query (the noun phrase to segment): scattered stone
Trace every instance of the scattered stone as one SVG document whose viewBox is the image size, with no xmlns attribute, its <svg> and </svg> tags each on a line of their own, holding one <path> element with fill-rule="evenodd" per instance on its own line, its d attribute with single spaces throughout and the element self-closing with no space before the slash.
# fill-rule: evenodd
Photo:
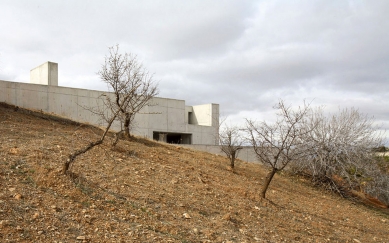
<svg viewBox="0 0 389 243">
<path fill-rule="evenodd" d="M 43 231 L 39 231 L 37 232 L 38 234 L 39 235 L 43 234 Z"/>
<path fill-rule="evenodd" d="M 39 213 L 37 212 L 33 214 L 35 215 L 32 216 L 33 219 L 37 219 L 39 217 Z"/>
<path fill-rule="evenodd" d="M 191 217 L 188 213 L 184 213 L 183 215 L 185 219 L 191 219 Z"/>
<path fill-rule="evenodd" d="M 353 239 L 353 241 L 357 243 L 361 243 L 362 242 L 357 239 Z"/>
<path fill-rule="evenodd" d="M 198 179 L 200 182 L 205 184 L 206 182 L 200 177 L 198 177 Z"/>
<path fill-rule="evenodd" d="M 22 197 L 22 195 L 20 194 L 15 194 L 14 197 L 16 200 L 20 200 Z"/>
<path fill-rule="evenodd" d="M 224 215 L 223 218 L 223 219 L 228 221 L 231 220 L 231 216 L 230 213 L 228 213 Z"/>
<path fill-rule="evenodd" d="M 11 148 L 9 151 L 10 154 L 17 154 L 18 152 L 18 148 Z"/>
<path fill-rule="evenodd" d="M 0 228 L 7 226 L 8 226 L 9 222 L 8 220 L 1 220 L 0 223 Z"/>
<path fill-rule="evenodd" d="M 75 239 L 78 240 L 86 240 L 86 236 L 79 236 Z"/>
<path fill-rule="evenodd" d="M 199 232 L 197 228 L 194 228 L 193 231 L 195 234 L 198 234 Z"/>
</svg>

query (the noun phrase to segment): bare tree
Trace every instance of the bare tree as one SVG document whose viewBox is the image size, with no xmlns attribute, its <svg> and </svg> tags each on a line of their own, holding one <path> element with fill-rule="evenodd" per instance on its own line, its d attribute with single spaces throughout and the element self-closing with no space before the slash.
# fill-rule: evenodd
<svg viewBox="0 0 389 243">
<path fill-rule="evenodd" d="M 304 156 L 306 149 L 305 145 L 303 144 L 302 137 L 308 132 L 305 125 L 307 116 L 310 111 L 309 104 L 305 104 L 296 110 L 292 110 L 291 107 L 286 107 L 282 100 L 274 107 L 279 111 L 276 122 L 273 124 L 269 124 L 264 121 L 257 123 L 251 120 L 246 120 L 248 134 L 250 142 L 254 149 L 257 156 L 261 162 L 271 167 L 270 171 L 266 178 L 261 191 L 261 197 L 265 198 L 268 187 L 276 172 L 282 170 L 290 163 L 298 160 Z"/>
<path fill-rule="evenodd" d="M 324 185 L 329 189 L 337 191 L 343 195 L 343 190 L 348 191 L 352 189 L 359 188 L 361 185 L 366 184 L 374 178 L 378 178 L 376 174 L 377 170 L 376 161 L 373 154 L 374 149 L 382 145 L 382 140 L 374 125 L 374 119 L 367 116 L 354 109 L 345 109 L 334 115 L 325 116 L 322 107 L 312 112 L 308 120 L 307 126 L 311 128 L 304 138 L 304 143 L 311 148 L 309 152 L 305 158 L 299 161 L 297 168 L 300 172 L 308 173 L 311 176 L 314 183 Z"/>
<path fill-rule="evenodd" d="M 230 161 L 230 165 L 233 170 L 235 166 L 235 161 L 238 156 L 240 150 L 243 149 L 242 145 L 244 140 L 241 134 L 241 130 L 239 127 L 231 125 L 226 125 L 226 124 L 219 128 L 219 142 L 221 149 L 222 152 L 224 152 Z"/>
<path fill-rule="evenodd" d="M 152 77 L 147 71 L 143 69 L 141 64 L 137 60 L 136 56 L 129 54 L 120 54 L 118 45 L 109 48 L 109 55 L 105 57 L 105 62 L 98 73 L 102 81 L 106 83 L 112 94 L 104 94 L 98 98 L 103 101 L 104 107 L 86 107 L 86 109 L 99 116 L 102 120 L 106 122 L 106 127 L 101 137 L 96 141 L 91 142 L 85 147 L 70 154 L 63 166 L 63 173 L 67 174 L 71 165 L 75 161 L 76 157 L 87 152 L 94 147 L 102 144 L 108 132 L 115 120 L 121 121 L 124 125 L 124 129 L 118 132 L 115 140 L 113 146 L 118 142 L 119 134 L 124 131 L 125 136 L 129 139 L 131 126 L 136 114 L 140 112 L 158 92 L 157 87 L 154 83 Z"/>
<path fill-rule="evenodd" d="M 101 80 L 107 84 L 108 88 L 114 95 L 114 99 L 107 99 L 106 105 L 110 109 L 112 114 L 118 112 L 117 118 L 122 122 L 125 137 L 129 138 L 130 136 L 131 126 L 136 114 L 138 114 L 145 106 L 149 105 L 150 100 L 158 94 L 158 89 L 153 80 L 153 76 L 149 74 L 149 72 L 145 70 L 134 55 L 126 53 L 123 54 L 119 53 L 119 46 L 117 45 L 109 48 L 109 54 L 105 58 L 105 62 L 98 73 L 100 76 Z"/>
</svg>

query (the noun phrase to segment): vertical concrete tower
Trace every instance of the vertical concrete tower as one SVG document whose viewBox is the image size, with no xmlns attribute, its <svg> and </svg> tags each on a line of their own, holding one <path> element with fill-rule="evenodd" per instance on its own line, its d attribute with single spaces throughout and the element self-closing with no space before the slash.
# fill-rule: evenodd
<svg viewBox="0 0 389 243">
<path fill-rule="evenodd" d="M 58 64 L 53 62 L 49 62 L 44 63 L 30 71 L 30 83 L 46 85 L 54 86 L 58 86 Z"/>
</svg>

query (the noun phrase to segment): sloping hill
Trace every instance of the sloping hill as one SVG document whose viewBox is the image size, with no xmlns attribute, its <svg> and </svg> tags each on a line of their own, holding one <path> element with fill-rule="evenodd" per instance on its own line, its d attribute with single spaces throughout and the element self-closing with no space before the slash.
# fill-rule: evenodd
<svg viewBox="0 0 389 243">
<path fill-rule="evenodd" d="M 72 179 L 61 174 L 62 164 L 69 153 L 85 145 L 91 140 L 98 138 L 98 131 L 87 126 L 80 126 L 39 118 L 0 106 L 0 242 L 201 242 L 389 242 L 389 219 L 387 210 L 378 211 L 340 198 L 309 186 L 304 180 L 277 175 L 270 186 L 267 200 L 260 200 L 258 193 L 266 171 L 261 165 L 237 162 L 235 174 L 227 170 L 228 160 L 223 157 L 141 139 L 137 142 L 120 141 L 115 151 L 106 143 L 79 157 L 71 169 L 75 173 Z"/>
</svg>

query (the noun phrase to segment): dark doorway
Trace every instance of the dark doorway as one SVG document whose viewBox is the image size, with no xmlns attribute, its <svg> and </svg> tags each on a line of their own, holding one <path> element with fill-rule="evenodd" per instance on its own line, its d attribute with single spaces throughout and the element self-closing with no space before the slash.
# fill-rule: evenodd
<svg viewBox="0 0 389 243">
<path fill-rule="evenodd" d="M 153 132 L 153 138 L 154 140 L 168 143 L 175 144 L 191 144 L 192 142 L 192 134 L 171 133 L 157 132 Z"/>
</svg>

